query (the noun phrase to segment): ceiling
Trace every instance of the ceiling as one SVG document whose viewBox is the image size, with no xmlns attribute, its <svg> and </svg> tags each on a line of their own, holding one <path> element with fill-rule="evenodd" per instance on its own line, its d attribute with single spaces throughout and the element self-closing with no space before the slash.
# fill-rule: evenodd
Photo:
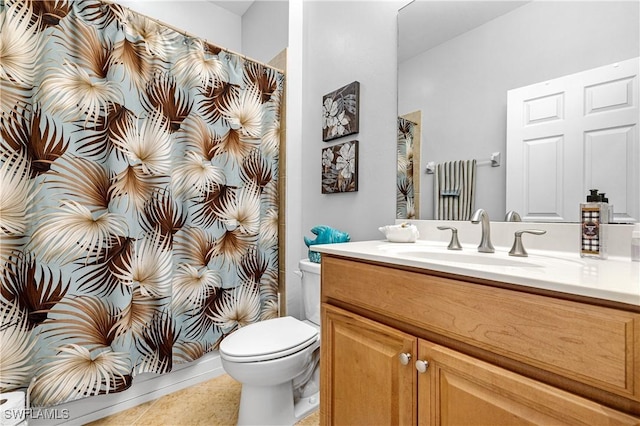
<svg viewBox="0 0 640 426">
<path fill-rule="evenodd" d="M 401 9 L 398 15 L 399 38 L 398 63 L 403 61 L 477 27 L 529 2 L 527 1 L 452 1 L 416 0 Z"/>
<path fill-rule="evenodd" d="M 210 2 L 231 12 L 237 15 L 242 16 L 255 1 L 233 0 L 225 1 L 221 1 L 207 0 Z"/>
</svg>

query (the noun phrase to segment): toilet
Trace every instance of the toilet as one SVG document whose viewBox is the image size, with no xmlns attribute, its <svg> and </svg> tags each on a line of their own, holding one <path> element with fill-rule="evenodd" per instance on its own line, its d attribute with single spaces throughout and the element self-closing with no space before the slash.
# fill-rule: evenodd
<svg viewBox="0 0 640 426">
<path fill-rule="evenodd" d="M 305 259 L 298 262 L 302 284 L 302 292 L 304 319 L 300 320 L 290 316 L 271 319 L 251 324 L 237 330 L 222 341 L 219 348 L 222 365 L 227 374 L 242 384 L 241 396 L 238 419 L 238 425 L 292 425 L 318 407 L 319 398 L 320 294 L 320 265 Z"/>
</svg>

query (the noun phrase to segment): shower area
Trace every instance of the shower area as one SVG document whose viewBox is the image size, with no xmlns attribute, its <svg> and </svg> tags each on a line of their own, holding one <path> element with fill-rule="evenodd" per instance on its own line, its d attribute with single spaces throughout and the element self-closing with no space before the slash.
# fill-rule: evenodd
<svg viewBox="0 0 640 426">
<path fill-rule="evenodd" d="M 0 392 L 29 389 L 32 407 L 48 407 L 97 395 L 127 390 L 141 373 L 165 374 L 214 350 L 225 336 L 246 324 L 278 316 L 280 184 L 279 160 L 284 73 L 114 4 L 95 0 L 64 1 L 0 0 L 0 261 Z"/>
</svg>

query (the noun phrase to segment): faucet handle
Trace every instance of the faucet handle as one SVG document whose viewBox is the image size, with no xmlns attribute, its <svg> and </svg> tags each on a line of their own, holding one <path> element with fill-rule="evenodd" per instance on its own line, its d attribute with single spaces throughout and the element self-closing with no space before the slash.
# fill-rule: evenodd
<svg viewBox="0 0 640 426">
<path fill-rule="evenodd" d="M 528 255 L 523 245 L 522 240 L 522 233 L 528 233 L 536 235 L 542 235 L 546 233 L 546 230 L 532 229 L 527 229 L 525 230 L 519 230 L 514 233 L 515 237 L 513 245 L 509 253 L 510 256 L 527 257 Z"/>
<path fill-rule="evenodd" d="M 452 232 L 451 236 L 451 240 L 447 248 L 449 250 L 462 250 L 462 247 L 458 239 L 458 237 L 457 228 L 448 226 L 438 226 L 437 229 L 442 230 L 451 230 Z"/>
</svg>

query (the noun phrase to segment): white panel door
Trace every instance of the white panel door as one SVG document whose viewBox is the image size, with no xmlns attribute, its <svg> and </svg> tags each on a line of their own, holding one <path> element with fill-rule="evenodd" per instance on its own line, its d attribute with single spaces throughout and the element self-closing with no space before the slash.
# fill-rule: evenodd
<svg viewBox="0 0 640 426">
<path fill-rule="evenodd" d="M 596 69 L 589 72 L 580 74 L 584 102 L 582 119 L 575 125 L 583 130 L 584 162 L 584 188 L 597 188 L 606 194 L 610 202 L 614 207 L 614 222 L 634 222 L 640 220 L 640 149 L 638 135 L 639 110 L 638 105 L 639 90 L 638 71 L 638 58 L 610 66 Z"/>
<path fill-rule="evenodd" d="M 606 194 L 614 208 L 614 221 L 631 222 L 640 220 L 640 150 L 638 136 L 639 109 L 638 100 L 640 93 L 638 82 L 639 58 L 629 60 L 509 91 L 507 113 L 507 157 L 506 208 L 520 212 L 524 221 L 579 221 L 579 203 L 584 201 L 589 189 L 595 188 Z"/>
<path fill-rule="evenodd" d="M 507 211 L 516 210 L 525 221 L 570 221 L 565 210 L 565 200 L 566 196 L 564 176 L 572 171 L 567 172 L 564 157 L 567 143 L 566 138 L 571 136 L 566 127 L 566 88 L 560 81 L 552 81 L 538 87 L 532 86 L 508 92 L 507 143 L 507 177 L 506 181 Z"/>
</svg>

